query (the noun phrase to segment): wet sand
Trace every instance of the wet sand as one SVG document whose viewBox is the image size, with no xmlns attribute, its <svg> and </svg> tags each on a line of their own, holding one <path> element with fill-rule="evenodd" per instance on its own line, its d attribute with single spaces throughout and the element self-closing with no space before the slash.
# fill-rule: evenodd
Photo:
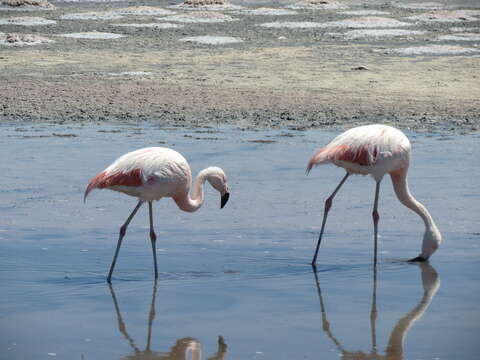
<svg viewBox="0 0 480 360">
<path fill-rule="evenodd" d="M 292 130 L 242 131 L 232 128 L 168 128 L 155 126 L 75 124 L 71 125 L 29 124 L 22 125 L 1 125 L 2 156 L 5 160 L 1 193 L 0 262 L 0 357 L 11 360 L 48 359 L 190 359 L 196 356 L 202 359 L 317 359 L 360 358 L 368 353 L 397 359 L 476 359 L 479 327 L 479 255 L 477 218 L 480 211 L 476 179 L 480 176 L 478 167 L 465 166 L 476 162 L 479 135 L 433 135 L 408 132 L 413 144 L 413 159 L 409 177 L 412 193 L 429 208 L 444 236 L 444 243 L 426 266 L 404 262 L 419 252 L 423 228 L 420 218 L 397 202 L 388 178 L 381 187 L 379 261 L 376 278 L 372 268 L 372 238 L 371 209 L 375 184 L 367 177 L 352 177 L 338 195 L 332 210 L 319 257 L 318 286 L 309 264 L 318 234 L 324 200 L 342 176 L 342 170 L 334 167 L 315 168 L 307 178 L 304 173 L 306 161 L 315 149 L 335 135 L 325 130 L 296 131 Z M 104 279 L 116 244 L 117 228 L 136 203 L 134 199 L 106 190 L 93 192 L 85 205 L 81 201 L 86 182 L 121 153 L 137 148 L 156 145 L 172 147 L 186 155 L 194 173 L 209 165 L 222 165 L 230 179 L 231 199 L 225 208 L 220 211 L 218 194 L 207 187 L 204 207 L 194 214 L 181 213 L 168 198 L 155 204 L 155 224 L 158 236 L 159 282 L 154 288 L 146 209 L 142 209 L 129 227 L 110 289 Z"/>
<path fill-rule="evenodd" d="M 474 36 L 480 32 L 479 4 L 467 1 L 440 3 L 440 10 L 404 8 L 380 1 L 360 5 L 353 1 L 342 1 L 348 8 L 324 10 L 288 8 L 294 1 L 273 4 L 265 1 L 233 2 L 244 9 L 216 11 L 213 19 L 232 19 L 224 22 L 185 22 L 185 16 L 194 12 L 174 7 L 168 1 L 135 3 L 175 12 L 184 18 L 179 22 L 168 15 L 149 14 L 140 16 L 124 10 L 130 2 L 52 2 L 56 9 L 36 11 L 0 10 L 0 19 L 25 16 L 41 17 L 56 24 L 29 26 L 0 24 L 0 32 L 36 34 L 54 41 L 30 46 L 0 46 L 0 66 L 0 120 L 66 122 L 105 121 L 147 121 L 162 125 L 200 125 L 223 124 L 259 128 L 294 126 L 301 128 L 332 126 L 348 126 L 369 122 L 384 122 L 421 131 L 466 132 L 477 131 L 479 122 L 480 50 Z M 217 36 L 233 38 L 241 42 L 211 45 L 182 40 L 197 36 Z M 123 36 L 116 39 L 78 39 L 61 36 L 86 32 L 109 33 Z M 358 29 L 370 27 L 397 29 L 397 35 L 359 36 Z M 261 6 L 293 12 L 286 15 L 258 15 L 247 11 Z M 283 23 L 314 24 L 313 28 L 284 27 Z M 78 19 L 79 14 L 96 12 L 97 19 Z M 132 27 L 119 25 L 162 24 L 163 27 Z M 263 26 L 270 23 L 281 24 L 274 28 Z M 420 17 L 432 11 L 441 11 L 425 17 Z M 213 16 L 197 15 L 210 21 Z M 457 34 L 472 34 L 459 39 Z M 398 30 L 407 31 L 400 36 Z"/>
</svg>

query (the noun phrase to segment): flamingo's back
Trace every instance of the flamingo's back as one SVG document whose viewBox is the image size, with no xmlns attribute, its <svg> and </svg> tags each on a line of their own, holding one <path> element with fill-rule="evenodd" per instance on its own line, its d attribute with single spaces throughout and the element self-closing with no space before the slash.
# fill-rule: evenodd
<svg viewBox="0 0 480 360">
<path fill-rule="evenodd" d="M 181 193 L 188 193 L 191 183 L 191 171 L 187 162 L 183 156 L 172 149 L 160 147 L 150 147 L 141 149 L 125 154 L 119 158 L 103 171 L 101 172 L 90 181 L 85 192 L 84 199 L 95 188 L 101 189 L 105 188 L 125 193 L 129 195 L 138 197 L 143 200 L 157 200 L 163 197 L 174 197 Z"/>
<path fill-rule="evenodd" d="M 389 126 L 376 124 L 357 127 L 346 131 L 335 138 L 327 145 L 316 152 L 311 159 L 307 167 L 307 173 L 315 166 L 322 164 L 331 163 L 344 168 L 353 173 L 365 175 L 370 174 L 375 177 L 381 177 L 386 173 L 390 172 L 403 167 L 408 167 L 411 146 L 407 137 L 399 130 Z"/>
</svg>

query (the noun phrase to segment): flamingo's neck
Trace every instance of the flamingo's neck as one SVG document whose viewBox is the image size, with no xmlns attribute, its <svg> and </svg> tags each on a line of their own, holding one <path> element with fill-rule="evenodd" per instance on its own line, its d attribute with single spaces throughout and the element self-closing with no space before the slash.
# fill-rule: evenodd
<svg viewBox="0 0 480 360">
<path fill-rule="evenodd" d="M 436 226 L 433 219 L 428 211 L 425 206 L 415 199 L 410 193 L 407 181 L 407 169 L 402 169 L 398 171 L 390 174 L 392 179 L 393 186 L 398 199 L 399 199 L 402 204 L 409 208 L 420 216 L 424 222 L 427 231 L 432 231 Z"/>
<path fill-rule="evenodd" d="M 184 211 L 189 212 L 194 212 L 200 208 L 203 204 L 204 200 L 204 196 L 203 185 L 207 179 L 208 175 L 206 169 L 200 172 L 197 176 L 193 184 L 193 188 L 190 194 L 186 193 L 183 197 L 177 198 L 175 200 L 179 208 Z"/>
<path fill-rule="evenodd" d="M 422 244 L 421 252 L 419 256 L 426 260 L 437 250 L 442 240 L 442 236 L 435 223 L 432 217 L 424 205 L 417 201 L 410 193 L 407 182 L 407 168 L 405 168 L 390 174 L 394 188 L 396 194 L 401 203 L 412 210 L 420 216 L 424 222 L 425 226 L 425 231 Z"/>
</svg>

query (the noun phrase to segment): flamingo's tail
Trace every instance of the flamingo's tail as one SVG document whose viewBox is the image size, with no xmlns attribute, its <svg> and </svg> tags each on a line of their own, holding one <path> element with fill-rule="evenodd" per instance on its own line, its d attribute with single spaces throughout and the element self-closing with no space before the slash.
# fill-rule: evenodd
<svg viewBox="0 0 480 360">
<path fill-rule="evenodd" d="M 84 203 L 88 195 L 93 189 L 98 188 L 100 189 L 107 188 L 114 186 L 141 186 L 143 182 L 142 181 L 141 168 L 136 168 L 127 172 L 115 172 L 113 173 L 107 170 L 100 173 L 91 180 L 88 185 L 85 191 L 84 196 Z"/>
<path fill-rule="evenodd" d="M 91 191 L 96 188 L 100 188 L 104 187 L 106 176 L 105 172 L 102 172 L 98 174 L 98 175 L 91 179 L 85 191 L 83 200 L 85 204 L 86 200 L 86 199 Z"/>
<path fill-rule="evenodd" d="M 330 162 L 331 156 L 329 148 L 325 147 L 320 149 L 312 156 L 312 157 L 309 162 L 306 169 L 306 174 L 308 175 L 312 168 L 321 164 L 324 164 Z"/>
<path fill-rule="evenodd" d="M 342 161 L 352 163 L 363 166 L 370 166 L 376 163 L 379 152 L 378 147 L 374 145 L 362 145 L 358 147 L 348 145 L 344 145 L 328 145 L 320 149 L 314 154 L 309 163 L 306 170 L 307 174 L 315 166 L 338 161 Z M 384 152 L 383 156 L 386 156 L 386 152 Z"/>
</svg>

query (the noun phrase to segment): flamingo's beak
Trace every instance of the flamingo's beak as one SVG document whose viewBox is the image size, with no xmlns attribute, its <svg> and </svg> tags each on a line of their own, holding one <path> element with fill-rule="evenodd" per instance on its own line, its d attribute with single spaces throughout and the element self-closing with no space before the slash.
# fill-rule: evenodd
<svg viewBox="0 0 480 360">
<path fill-rule="evenodd" d="M 408 260 L 408 262 L 424 262 L 428 260 L 427 258 L 420 256 L 418 256 L 412 259 Z"/>
<path fill-rule="evenodd" d="M 221 196 L 221 204 L 220 208 L 223 208 L 225 206 L 229 199 L 230 193 L 226 192 L 228 193 L 225 193 L 225 194 Z"/>
</svg>

